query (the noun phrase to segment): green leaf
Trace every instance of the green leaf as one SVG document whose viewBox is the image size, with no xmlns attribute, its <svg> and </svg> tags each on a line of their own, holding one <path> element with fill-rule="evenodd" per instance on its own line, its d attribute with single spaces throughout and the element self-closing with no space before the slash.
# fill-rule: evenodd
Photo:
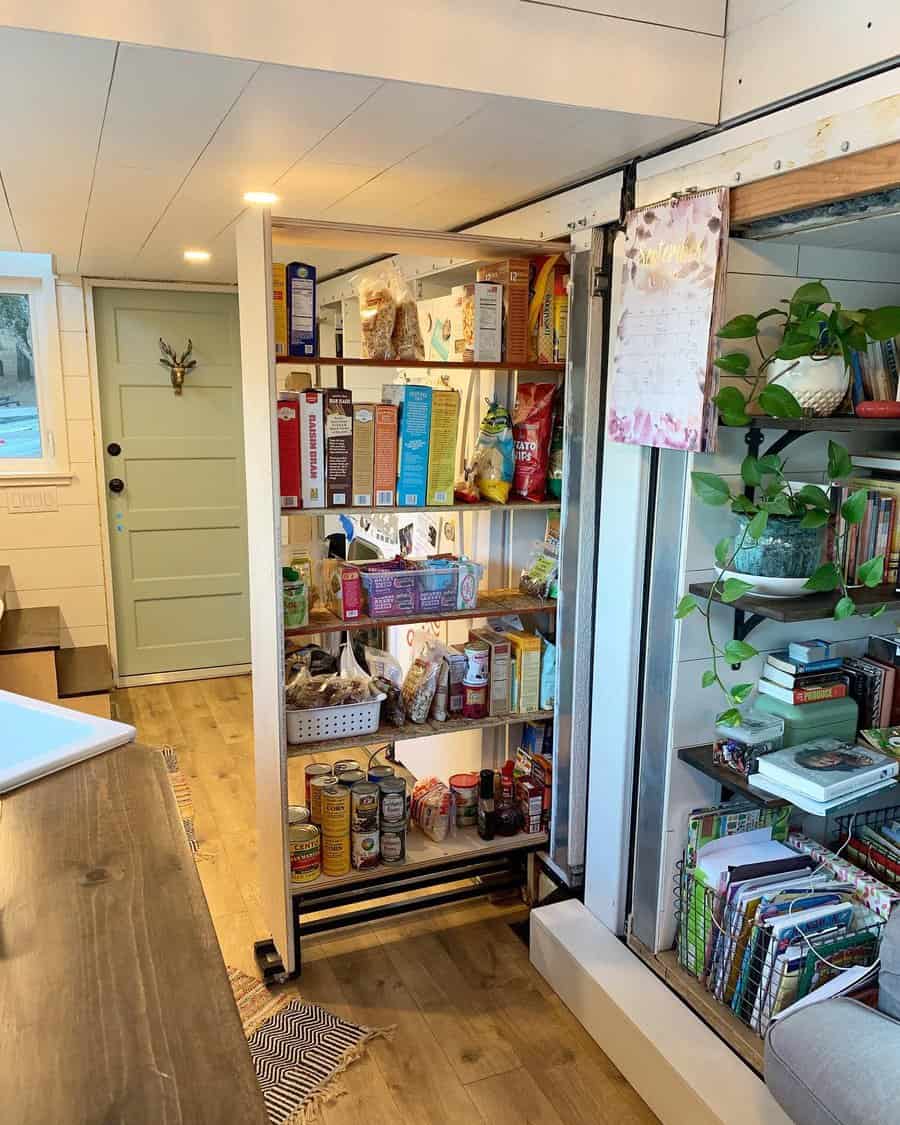
<svg viewBox="0 0 900 1125">
<path fill-rule="evenodd" d="M 879 555 L 874 557 L 861 565 L 858 569 L 857 574 L 858 580 L 862 582 L 866 587 L 872 588 L 880 584 L 883 580 L 884 568 L 884 555 Z"/>
<path fill-rule="evenodd" d="M 830 293 L 821 281 L 809 282 L 802 285 L 795 291 L 791 299 L 791 306 L 802 304 L 810 304 L 815 307 L 824 303 L 831 303 Z"/>
<path fill-rule="evenodd" d="M 849 498 L 842 505 L 841 512 L 847 523 L 856 524 L 862 521 L 868 502 L 868 494 L 866 489 L 859 489 L 851 494 Z"/>
<path fill-rule="evenodd" d="M 856 610 L 856 606 L 850 597 L 842 596 L 836 605 L 833 616 L 835 620 L 840 621 L 852 616 Z"/>
<path fill-rule="evenodd" d="M 800 521 L 800 526 L 803 528 L 812 529 L 821 527 L 827 524 L 829 519 L 829 513 L 817 509 L 813 509 L 807 511 Z"/>
<path fill-rule="evenodd" d="M 887 306 L 869 311 L 865 318 L 864 325 L 867 335 L 875 340 L 880 341 L 886 340 L 900 333 L 900 307 L 894 306 Z"/>
<path fill-rule="evenodd" d="M 736 601 L 745 594 L 753 589 L 753 584 L 734 578 L 728 578 L 721 588 L 720 598 L 725 604 L 730 604 Z"/>
<path fill-rule="evenodd" d="M 805 485 L 795 494 L 797 498 L 806 504 L 819 510 L 826 512 L 830 512 L 831 508 L 831 502 L 829 497 L 820 487 L 810 484 Z"/>
<path fill-rule="evenodd" d="M 854 324 L 845 332 L 844 336 L 846 343 L 850 349 L 861 352 L 867 352 L 868 338 L 864 326 L 859 324 Z"/>
<path fill-rule="evenodd" d="M 725 658 L 729 664 L 737 665 L 759 654 L 754 647 L 743 641 L 733 640 L 729 640 L 725 646 L 723 652 Z"/>
<path fill-rule="evenodd" d="M 733 546 L 733 538 L 726 537 L 719 540 L 716 545 L 714 551 L 715 561 L 719 567 L 724 567 L 728 561 L 732 552 Z"/>
<path fill-rule="evenodd" d="M 783 463 L 777 455 L 773 454 L 766 454 L 759 458 L 758 461 L 760 468 L 763 472 L 770 473 L 779 474 L 783 467 Z"/>
<path fill-rule="evenodd" d="M 768 512 L 765 510 L 761 510 L 753 517 L 748 526 L 748 534 L 751 539 L 758 540 L 765 530 L 768 522 Z"/>
<path fill-rule="evenodd" d="M 755 456 L 749 455 L 743 459 L 741 466 L 741 477 L 745 484 L 753 487 L 758 486 L 761 482 L 762 476 L 759 467 L 758 459 Z"/>
<path fill-rule="evenodd" d="M 701 684 L 704 689 L 711 686 L 717 682 L 717 677 L 715 672 L 709 669 L 708 669 L 703 672 Z"/>
<path fill-rule="evenodd" d="M 731 509 L 734 514 L 755 514 L 758 509 L 756 505 L 747 497 L 742 494 L 739 494 L 732 499 Z"/>
<path fill-rule="evenodd" d="M 724 387 L 713 399 L 727 425 L 743 426 L 750 422 L 750 417 L 746 412 L 746 398 L 736 387 Z"/>
<path fill-rule="evenodd" d="M 745 374 L 749 368 L 750 361 L 748 356 L 744 353 L 738 352 L 732 352 L 717 357 L 714 361 L 715 366 L 729 374 L 741 376 Z"/>
<path fill-rule="evenodd" d="M 735 708 L 729 708 L 716 716 L 716 723 L 728 726 L 740 726 L 742 719 L 740 711 Z"/>
<path fill-rule="evenodd" d="M 721 506 L 729 502 L 732 498 L 729 486 L 723 478 L 715 474 L 699 472 L 692 472 L 691 475 L 693 491 L 702 502 L 712 506 Z"/>
<path fill-rule="evenodd" d="M 759 395 L 759 406 L 774 418 L 799 418 L 803 416 L 802 408 L 793 395 L 783 387 L 776 383 L 771 383 L 766 386 Z"/>
<path fill-rule="evenodd" d="M 754 685 L 751 683 L 743 683 L 734 686 L 731 690 L 730 695 L 732 700 L 737 704 L 743 703 L 751 693 Z"/>
<path fill-rule="evenodd" d="M 679 620 L 686 617 L 698 608 L 698 603 L 693 595 L 686 595 L 680 599 L 676 608 L 675 619 Z"/>
<path fill-rule="evenodd" d="M 764 502 L 765 508 L 770 515 L 789 517 L 794 514 L 789 497 L 785 492 L 780 492 L 769 500 Z"/>
<path fill-rule="evenodd" d="M 816 341 L 807 338 L 799 337 L 789 340 L 786 333 L 785 340 L 774 353 L 777 358 L 789 361 L 811 355 L 816 350 Z"/>
<path fill-rule="evenodd" d="M 853 469 L 851 458 L 845 447 L 829 439 L 828 448 L 828 476 L 833 481 L 837 481 L 852 475 Z"/>
<path fill-rule="evenodd" d="M 755 315 L 743 314 L 733 318 L 721 327 L 716 334 L 721 339 L 733 339 L 752 338 L 757 335 L 757 321 Z"/>
<path fill-rule="evenodd" d="M 819 592 L 832 591 L 840 586 L 842 577 L 838 567 L 831 562 L 821 565 L 804 584 L 804 588 Z"/>
<path fill-rule="evenodd" d="M 886 605 L 882 604 L 874 610 L 864 615 L 866 618 L 873 619 L 879 617 L 886 611 Z"/>
<path fill-rule="evenodd" d="M 794 330 L 798 334 L 818 342 L 828 322 L 821 314 L 814 314 L 798 323 Z"/>
<path fill-rule="evenodd" d="M 758 323 L 763 320 L 774 315 L 786 316 L 786 315 L 784 310 L 777 308 L 770 308 L 757 315 L 756 319 Z"/>
</svg>

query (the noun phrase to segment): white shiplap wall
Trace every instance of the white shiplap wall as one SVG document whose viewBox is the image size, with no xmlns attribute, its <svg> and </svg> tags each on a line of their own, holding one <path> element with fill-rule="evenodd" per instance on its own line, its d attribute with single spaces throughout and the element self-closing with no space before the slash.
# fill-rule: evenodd
<svg viewBox="0 0 900 1125">
<path fill-rule="evenodd" d="M 102 508 L 97 486 L 90 380 L 83 289 L 79 278 L 67 278 L 57 281 L 57 301 L 65 397 L 65 414 L 73 477 L 71 484 L 41 488 L 55 497 L 56 511 L 19 513 L 10 510 L 9 500 L 14 489 L 0 486 L 0 562 L 12 567 L 12 587 L 7 599 L 9 609 L 59 605 L 61 613 L 63 646 L 67 647 L 109 643 L 101 539 Z"/>
<path fill-rule="evenodd" d="M 833 296 L 850 308 L 900 302 L 900 255 L 831 250 L 780 243 L 731 240 L 725 316 L 767 308 L 787 296 L 803 281 L 823 278 Z M 709 665 L 704 620 L 695 613 L 681 625 L 677 642 L 664 851 L 660 885 L 661 905 L 656 948 L 671 948 L 675 932 L 674 904 L 671 892 L 675 864 L 681 855 L 689 810 L 718 800 L 719 786 L 676 758 L 678 748 L 710 742 L 716 713 L 723 708 L 723 697 L 713 689 L 701 689 L 701 673 Z M 684 548 L 684 592 L 691 583 L 710 579 L 714 545 L 721 537 L 734 533 L 729 510 L 708 507 L 691 497 L 687 538 Z M 798 627 L 766 621 L 757 627 L 749 639 L 762 654 L 785 647 L 788 641 L 814 635 L 845 644 L 847 654 L 864 647 L 865 637 L 876 625 L 855 617 L 843 622 L 821 621 Z M 872 447 L 863 436 L 808 434 L 789 447 L 785 453 L 792 478 L 822 482 L 828 438 L 833 435 L 853 452 Z M 735 486 L 740 480 L 740 463 L 745 455 L 744 432 L 721 429 L 718 454 L 694 456 L 688 470 L 717 472 Z M 732 626 L 732 612 L 723 606 L 713 606 L 713 626 L 718 637 L 726 640 Z M 731 683 L 756 681 L 763 661 L 760 657 L 746 663 L 738 672 L 726 671 Z M 877 623 L 878 632 L 896 629 L 899 615 L 887 615 Z"/>
</svg>

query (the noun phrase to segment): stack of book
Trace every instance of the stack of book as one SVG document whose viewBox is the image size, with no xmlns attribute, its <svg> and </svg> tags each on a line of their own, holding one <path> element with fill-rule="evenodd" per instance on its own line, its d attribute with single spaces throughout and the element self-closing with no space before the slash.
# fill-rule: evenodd
<svg viewBox="0 0 900 1125">
<path fill-rule="evenodd" d="M 896 584 L 900 562 L 900 521 L 897 517 L 900 494 L 900 482 L 873 478 L 852 478 L 842 485 L 833 485 L 830 491 L 834 515 L 833 535 L 828 554 L 841 569 L 847 582 L 851 584 L 860 582 L 859 569 L 865 562 L 877 556 L 885 556 L 883 582 Z M 862 521 L 848 525 L 841 513 L 842 505 L 851 495 L 860 490 L 866 490 L 868 494 L 867 506 Z"/>
<path fill-rule="evenodd" d="M 816 815 L 823 815 L 844 804 L 893 785 L 900 765 L 896 757 L 886 755 L 872 749 L 830 737 L 822 737 L 762 756 L 757 761 L 758 770 L 753 779 L 754 787 L 783 798 L 799 808 Z"/>
<path fill-rule="evenodd" d="M 851 397 L 854 408 L 859 402 L 873 400 L 896 400 L 898 396 L 898 354 L 900 343 L 896 337 L 881 342 L 871 341 L 866 352 L 854 352 L 852 356 L 852 368 Z"/>
<path fill-rule="evenodd" d="M 759 692 L 791 705 L 799 705 L 846 697 L 848 693 L 848 682 L 843 673 L 844 660 L 839 657 L 831 657 L 828 644 L 823 641 L 814 640 L 805 642 L 792 642 L 788 649 L 771 654 L 767 657 L 763 670 L 763 674 L 757 685 Z"/>
</svg>

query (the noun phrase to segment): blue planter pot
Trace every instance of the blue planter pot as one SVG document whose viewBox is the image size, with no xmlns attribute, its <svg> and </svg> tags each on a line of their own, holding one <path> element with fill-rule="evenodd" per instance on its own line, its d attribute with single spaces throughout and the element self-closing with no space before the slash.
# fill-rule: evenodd
<svg viewBox="0 0 900 1125">
<path fill-rule="evenodd" d="M 821 564 L 825 540 L 825 528 L 804 528 L 800 526 L 800 520 L 775 517 L 770 517 L 763 535 L 757 540 L 747 536 L 741 549 L 737 552 L 732 567 L 735 571 L 752 576 L 779 578 L 809 578 Z M 737 515 L 739 528 L 736 542 L 741 539 L 749 522 L 748 516 Z"/>
</svg>

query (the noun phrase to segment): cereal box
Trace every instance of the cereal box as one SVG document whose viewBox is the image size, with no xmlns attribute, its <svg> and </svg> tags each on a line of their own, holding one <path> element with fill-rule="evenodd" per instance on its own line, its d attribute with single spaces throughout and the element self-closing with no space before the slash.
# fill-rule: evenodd
<svg viewBox="0 0 900 1125">
<path fill-rule="evenodd" d="M 383 400 L 399 406 L 397 502 L 400 507 L 422 507 L 426 502 L 432 405 L 432 389 L 428 386 L 416 384 L 392 384 L 383 387 Z"/>
<path fill-rule="evenodd" d="M 459 393 L 453 389 L 435 389 L 430 393 L 432 398 L 426 500 L 427 505 L 452 505 L 454 497 L 455 466 L 460 402 Z"/>
<path fill-rule="evenodd" d="M 363 601 L 361 574 L 357 568 L 340 560 L 326 559 L 323 563 L 323 585 L 327 607 L 337 616 L 346 621 L 353 620 L 361 616 Z"/>
<path fill-rule="evenodd" d="M 375 419 L 374 478 L 375 507 L 393 507 L 396 503 L 397 468 L 398 460 L 398 407 L 393 404 L 375 404 L 374 411 Z"/>
<path fill-rule="evenodd" d="M 357 507 L 374 507 L 374 464 L 375 442 L 375 404 L 367 403 L 358 403 L 353 406 L 352 504 Z"/>
<path fill-rule="evenodd" d="M 298 395 L 282 391 L 278 396 L 277 414 L 278 432 L 281 509 L 298 509 L 300 505 L 300 447 L 299 406 Z"/>
<path fill-rule="evenodd" d="M 276 355 L 283 356 L 288 355 L 287 324 L 286 278 L 286 266 L 282 263 L 273 262 L 272 267 L 273 297 L 273 311 L 275 346 Z"/>
<path fill-rule="evenodd" d="M 324 393 L 325 454 L 327 503 L 329 507 L 340 507 L 349 506 L 351 502 L 353 458 L 353 425 L 352 396 L 349 390 L 341 388 L 328 388 Z"/>
<path fill-rule="evenodd" d="M 567 270 L 558 268 L 555 276 L 554 289 L 553 316 L 553 353 L 552 358 L 554 362 L 564 362 L 567 357 L 567 343 L 569 300 L 568 292 L 569 280 L 569 274 Z"/>
<path fill-rule="evenodd" d="M 539 710 L 540 667 L 541 661 L 541 639 L 535 635 L 516 630 L 510 630 L 505 634 L 511 642 L 517 689 L 517 713 L 524 713 Z"/>
<path fill-rule="evenodd" d="M 288 354 L 295 356 L 315 356 L 316 338 L 316 272 L 315 267 L 299 262 L 292 262 L 286 266 L 288 345 Z"/>
<path fill-rule="evenodd" d="M 505 325 L 504 330 L 504 359 L 511 363 L 527 363 L 529 358 L 528 331 L 530 263 L 527 259 L 511 259 L 501 262 L 489 263 L 477 270 L 477 281 L 499 283 L 503 288 Z"/>
<path fill-rule="evenodd" d="M 326 501 L 323 394 L 322 390 L 309 390 L 300 393 L 300 415 L 301 483 L 302 505 L 304 509 L 324 508 Z"/>
</svg>

